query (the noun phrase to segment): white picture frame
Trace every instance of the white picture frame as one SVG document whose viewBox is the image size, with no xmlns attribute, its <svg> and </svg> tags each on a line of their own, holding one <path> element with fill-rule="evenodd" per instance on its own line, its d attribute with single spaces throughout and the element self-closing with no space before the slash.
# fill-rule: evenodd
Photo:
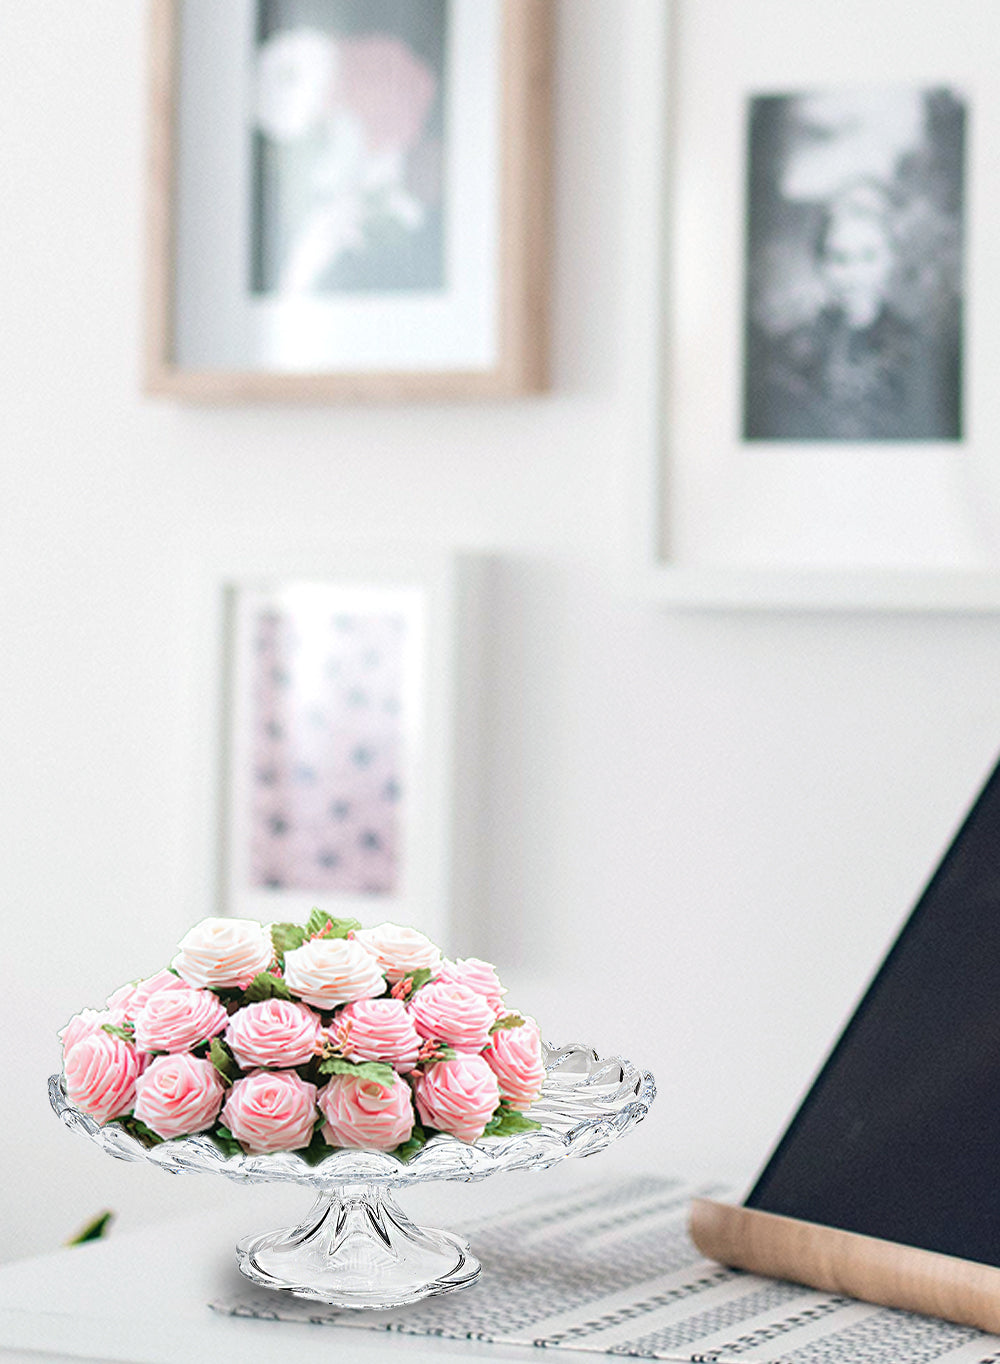
<svg viewBox="0 0 1000 1364">
<path fill-rule="evenodd" d="M 1000 287 L 1000 263 L 989 242 L 993 188 L 986 163 L 1000 117 L 991 93 L 992 58 L 1000 53 L 1000 15 L 983 0 L 962 0 L 960 17 L 894 2 L 874 8 L 854 2 L 797 7 L 793 0 L 754 0 L 735 11 L 720 0 L 696 6 L 689 0 L 636 0 L 623 15 L 626 125 L 632 130 L 623 171 L 629 220 L 649 224 L 631 245 L 625 305 L 636 407 L 633 560 L 640 593 L 673 606 L 705 608 L 1000 610 L 1000 462 L 994 456 L 1000 409 L 990 377 L 1000 360 L 1000 320 L 974 304 Z M 965 436 L 961 443 L 769 444 L 749 453 L 738 437 L 742 353 L 746 104 L 753 94 L 905 82 L 956 86 L 967 94 L 969 114 L 965 251 Z"/>
<path fill-rule="evenodd" d="M 268 921 L 304 921 L 313 905 L 369 925 L 385 921 L 413 924 L 439 941 L 448 941 L 454 931 L 452 908 L 474 896 L 479 871 L 473 818 L 478 775 L 475 673 L 478 669 L 477 627 L 481 564 L 474 556 L 417 547 L 314 548 L 221 541 L 192 565 L 192 585 L 199 617 L 199 738 L 194 747 L 198 824 L 191 841 L 192 870 L 207 912 Z M 278 884 L 262 884 L 259 865 L 252 862 L 249 766 L 256 761 L 252 733 L 255 704 L 251 696 L 254 615 L 273 606 L 286 613 L 295 597 L 319 623 L 329 609 L 378 624 L 390 618 L 405 622 L 401 655 L 403 687 L 396 774 L 400 784 L 395 870 L 386 883 L 364 889 L 342 885 L 317 889 L 296 872 Z M 314 851 L 308 831 L 300 839 L 308 856 Z"/>
</svg>

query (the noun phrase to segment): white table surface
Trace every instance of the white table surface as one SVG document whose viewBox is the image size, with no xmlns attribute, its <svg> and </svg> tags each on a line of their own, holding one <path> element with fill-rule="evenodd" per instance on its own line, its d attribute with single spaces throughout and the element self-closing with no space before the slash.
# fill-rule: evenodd
<svg viewBox="0 0 1000 1364">
<path fill-rule="evenodd" d="M 250 1361 L 254 1364 L 310 1364 L 314 1361 L 404 1359 L 410 1364 L 504 1360 L 516 1364 L 540 1357 L 537 1350 L 352 1330 L 330 1330 L 302 1324 L 226 1318 L 210 1311 L 207 1303 L 243 1281 L 236 1267 L 234 1247 L 240 1236 L 292 1224 L 309 1209 L 309 1190 L 259 1188 L 249 1192 L 246 1215 L 209 1213 L 162 1223 L 125 1234 L 112 1231 L 105 1239 L 0 1267 L 0 1361 L 89 1360 L 133 1364 L 199 1364 L 203 1361 Z M 572 1161 L 548 1171 L 511 1173 L 474 1185 L 434 1184 L 403 1191 L 399 1201 L 415 1220 L 446 1228 L 485 1214 L 601 1182 L 608 1172 L 604 1160 Z"/>
</svg>

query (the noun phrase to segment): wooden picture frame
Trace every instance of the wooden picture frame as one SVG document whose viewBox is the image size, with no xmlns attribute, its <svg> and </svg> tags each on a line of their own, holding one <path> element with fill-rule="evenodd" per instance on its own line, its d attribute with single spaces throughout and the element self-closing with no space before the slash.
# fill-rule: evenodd
<svg viewBox="0 0 1000 1364">
<path fill-rule="evenodd" d="M 624 67 L 629 71 L 625 125 L 637 131 L 626 149 L 624 184 L 628 220 L 649 225 L 629 246 L 632 265 L 624 284 L 630 379 L 637 403 L 632 541 L 636 588 L 650 599 L 685 609 L 871 610 L 996 612 L 1000 607 L 1000 484 L 993 452 L 996 411 L 988 378 L 1000 353 L 1000 331 L 974 301 L 994 291 L 995 258 L 987 243 L 994 183 L 983 150 L 992 144 L 996 116 L 988 82 L 1000 30 L 991 7 L 975 2 L 943 42 L 939 11 L 895 5 L 770 5 L 754 0 L 735 16 L 721 0 L 703 6 L 688 0 L 636 0 L 623 15 Z M 758 96 L 895 87 L 956 88 L 966 99 L 964 262 L 963 425 L 962 440 L 746 441 L 743 436 L 748 241 L 746 228 L 750 103 Z M 892 42 L 883 41 L 885 26 L 898 20 Z M 802 41 L 805 26 L 824 40 Z"/>
<path fill-rule="evenodd" d="M 200 402 L 401 400 L 509 397 L 542 390 L 547 386 L 552 8 L 549 0 L 446 0 L 448 53 L 464 34 L 477 45 L 495 105 L 475 126 L 462 152 L 445 151 L 443 201 L 449 215 L 442 230 L 442 296 L 459 300 L 443 324 L 440 345 L 433 340 L 441 298 L 413 293 L 414 310 L 401 329 L 365 313 L 372 340 L 360 362 L 351 349 L 364 299 L 341 297 L 351 321 L 337 323 L 333 308 L 342 306 L 332 293 L 307 305 L 332 309 L 320 322 L 331 342 L 329 363 L 298 355 L 289 363 L 186 358 L 177 342 L 183 315 L 180 252 L 202 249 L 185 247 L 194 210 L 181 204 L 180 152 L 183 135 L 183 25 L 188 11 L 201 23 L 217 24 L 243 12 L 244 33 L 253 22 L 249 0 L 185 11 L 188 0 L 150 0 L 150 121 L 145 293 L 144 390 L 148 395 Z M 461 123 L 459 89 L 483 99 L 456 57 L 448 66 L 449 128 Z M 469 177 L 475 182 L 458 208 L 447 208 L 463 178 L 453 172 L 481 161 L 488 154 L 489 172 Z M 227 145 L 243 145 L 243 159 L 250 160 L 250 131 L 236 119 Z M 405 331 L 407 338 L 381 363 L 381 342 Z M 230 62 L 247 86 L 245 53 Z M 220 310 L 207 301 L 197 305 L 209 319 Z M 249 217 L 247 193 L 231 197 Z M 249 274 L 245 272 L 233 291 L 250 291 Z M 485 128 L 483 158 L 472 141 Z M 215 262 L 227 256 L 227 242 L 219 242 Z M 225 163 L 225 150 L 215 150 L 215 168 Z M 448 147 L 461 141 L 449 132 Z M 185 297 L 202 297 L 196 286 Z"/>
</svg>

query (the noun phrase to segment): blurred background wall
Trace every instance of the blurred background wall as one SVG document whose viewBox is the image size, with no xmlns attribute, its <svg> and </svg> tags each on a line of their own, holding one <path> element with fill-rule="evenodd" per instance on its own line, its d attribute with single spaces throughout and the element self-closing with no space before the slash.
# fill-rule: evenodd
<svg viewBox="0 0 1000 1364">
<path fill-rule="evenodd" d="M 1000 748 L 1000 630 L 989 616 L 673 612 L 632 593 L 629 567 L 636 410 L 622 291 L 647 225 L 626 216 L 620 181 L 624 145 L 649 131 L 627 126 L 617 0 L 552 0 L 558 11 L 553 392 L 507 405 L 187 409 L 139 396 L 145 68 L 143 4 L 0 1 L 0 582 L 4 647 L 0 648 L 0 908 L 4 1147 L 0 1257 L 46 1251 L 103 1206 L 116 1209 L 124 1226 L 249 1193 L 112 1162 L 61 1129 L 47 1107 L 45 1079 L 58 1066 L 57 1028 L 127 978 L 158 968 L 190 922 L 213 910 L 209 883 L 191 884 L 192 821 L 205 803 L 204 774 L 190 740 L 204 704 L 191 566 L 216 535 L 452 543 L 489 554 L 480 696 L 484 758 L 477 817 L 485 848 L 477 897 L 455 919 L 458 951 L 491 953 L 552 1040 L 584 1039 L 637 1058 L 656 1072 L 661 1098 L 620 1158 L 682 1174 L 749 1176 L 764 1156 Z"/>
</svg>

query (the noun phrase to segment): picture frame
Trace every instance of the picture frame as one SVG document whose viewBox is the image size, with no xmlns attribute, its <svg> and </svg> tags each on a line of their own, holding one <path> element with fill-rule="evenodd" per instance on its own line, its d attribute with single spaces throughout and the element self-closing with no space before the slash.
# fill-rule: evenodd
<svg viewBox="0 0 1000 1364">
<path fill-rule="evenodd" d="M 191 841 L 191 863 L 207 911 L 268 921 L 302 921 L 315 906 L 369 925 L 385 921 L 412 923 L 435 938 L 451 937 L 454 906 L 474 903 L 479 872 L 474 812 L 478 775 L 477 687 L 479 598 L 483 565 L 472 555 L 400 546 L 309 550 L 228 542 L 192 567 L 191 591 L 198 602 L 201 718 L 193 759 L 199 787 L 198 828 Z M 367 749 L 363 767 L 351 762 Z"/>
<path fill-rule="evenodd" d="M 379 0 L 368 28 L 355 0 L 316 5 L 306 0 L 227 0 L 226 6 L 204 6 L 196 0 L 150 0 L 150 121 L 145 295 L 144 390 L 148 395 L 200 402 L 402 400 L 508 397 L 543 390 L 547 382 L 552 7 L 547 0 L 419 0 Z"/>
<path fill-rule="evenodd" d="M 625 122 L 640 133 L 629 141 L 623 174 L 630 219 L 649 225 L 631 244 L 624 313 L 636 411 L 633 518 L 629 535 L 640 593 L 674 607 L 812 610 L 996 611 L 1000 606 L 1000 471 L 990 449 L 1000 421 L 989 377 L 1000 356 L 1000 328 L 974 301 L 992 294 L 999 268 L 987 238 L 993 188 L 984 160 L 994 129 L 987 70 L 1000 45 L 999 17 L 981 0 L 966 0 L 962 25 L 944 39 L 934 17 L 903 5 L 821 4 L 806 11 L 785 0 L 753 0 L 736 14 L 719 0 L 695 7 L 689 0 L 637 0 L 624 16 Z M 743 440 L 741 427 L 745 366 L 745 307 L 749 290 L 747 215 L 749 105 L 756 96 L 887 88 L 957 88 L 967 104 L 963 262 L 963 427 L 960 440 Z"/>
</svg>

